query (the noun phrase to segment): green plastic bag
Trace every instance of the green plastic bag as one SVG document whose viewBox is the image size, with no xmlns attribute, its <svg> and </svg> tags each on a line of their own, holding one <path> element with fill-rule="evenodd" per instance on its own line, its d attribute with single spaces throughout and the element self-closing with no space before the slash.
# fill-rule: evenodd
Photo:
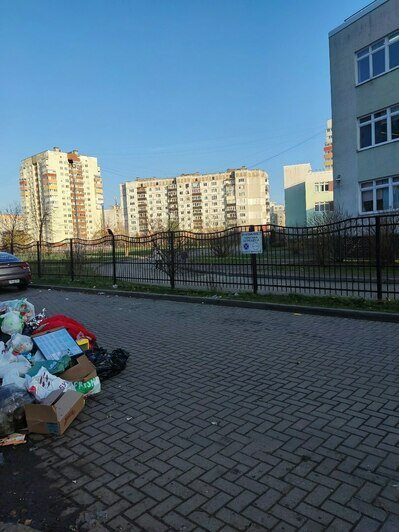
<svg viewBox="0 0 399 532">
<path fill-rule="evenodd" d="M 71 356 L 65 355 L 58 360 L 48 360 L 40 362 L 36 362 L 32 367 L 26 374 L 32 377 L 37 374 L 41 367 L 43 367 L 50 373 L 54 375 L 61 373 L 70 367 L 71 363 Z"/>
<path fill-rule="evenodd" d="M 73 384 L 75 388 L 76 391 L 85 395 L 93 395 L 101 392 L 101 384 L 99 379 L 98 376 L 95 377 L 85 382 L 74 382 Z"/>
</svg>

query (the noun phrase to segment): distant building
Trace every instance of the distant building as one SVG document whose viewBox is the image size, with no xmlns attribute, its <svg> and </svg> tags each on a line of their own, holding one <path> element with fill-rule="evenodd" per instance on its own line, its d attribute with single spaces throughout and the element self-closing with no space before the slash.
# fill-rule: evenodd
<svg viewBox="0 0 399 532">
<path fill-rule="evenodd" d="M 312 171 L 310 163 L 287 166 L 284 166 L 285 211 L 286 221 L 286 227 L 299 226 L 307 226 L 315 221 L 318 213 L 328 212 L 334 209 L 333 194 L 333 175 L 332 170 L 316 171 Z"/>
<path fill-rule="evenodd" d="M 114 232 L 119 233 L 124 230 L 122 211 L 120 204 L 116 200 L 113 206 L 107 209 L 104 209 L 104 225 L 105 229 L 110 229 Z"/>
<path fill-rule="evenodd" d="M 334 155 L 335 203 L 341 211 L 354 216 L 395 211 L 399 210 L 399 0 L 377 0 L 349 18 L 329 34 Z"/>
<path fill-rule="evenodd" d="M 156 178 L 139 179 L 121 184 L 121 201 L 124 223 L 130 235 L 143 234 L 160 230 L 179 228 L 183 230 L 198 231 L 220 230 L 239 225 L 265 225 L 270 221 L 269 185 L 267 172 L 260 170 L 251 170 L 245 167 L 209 174 L 184 174 L 176 177 L 160 179 Z"/>
<path fill-rule="evenodd" d="M 20 189 L 22 205 L 26 221 L 26 230 L 35 241 L 41 239 L 50 242 L 56 242 L 69 238 L 76 237 L 84 239 L 91 239 L 103 226 L 103 189 L 99 166 L 96 157 L 80 155 L 76 150 L 69 152 L 63 152 L 57 147 L 24 159 L 21 164 L 20 175 Z"/>
<path fill-rule="evenodd" d="M 326 133 L 326 139 L 324 149 L 324 167 L 327 171 L 333 168 L 333 150 L 332 127 L 332 121 L 330 118 L 327 122 Z"/>
<path fill-rule="evenodd" d="M 281 226 L 285 226 L 285 207 L 283 204 L 279 204 L 272 202 L 270 204 L 270 223 L 274 225 Z"/>
</svg>

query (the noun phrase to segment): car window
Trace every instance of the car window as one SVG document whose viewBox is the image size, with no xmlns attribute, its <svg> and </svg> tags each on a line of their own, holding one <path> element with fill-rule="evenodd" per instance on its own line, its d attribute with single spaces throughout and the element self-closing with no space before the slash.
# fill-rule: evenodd
<svg viewBox="0 0 399 532">
<path fill-rule="evenodd" d="M 0 263 L 15 262 L 20 262 L 20 260 L 15 256 L 8 253 L 1 252 L 0 255 Z"/>
</svg>

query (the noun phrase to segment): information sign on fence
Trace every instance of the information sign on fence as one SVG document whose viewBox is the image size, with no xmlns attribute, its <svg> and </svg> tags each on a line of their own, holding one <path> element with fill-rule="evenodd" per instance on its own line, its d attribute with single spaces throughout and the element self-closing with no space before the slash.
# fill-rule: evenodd
<svg viewBox="0 0 399 532">
<path fill-rule="evenodd" d="M 241 238 L 240 247 L 241 253 L 246 254 L 258 254 L 263 252 L 262 237 L 262 231 L 255 231 L 253 232 L 245 232 L 241 233 Z"/>
</svg>

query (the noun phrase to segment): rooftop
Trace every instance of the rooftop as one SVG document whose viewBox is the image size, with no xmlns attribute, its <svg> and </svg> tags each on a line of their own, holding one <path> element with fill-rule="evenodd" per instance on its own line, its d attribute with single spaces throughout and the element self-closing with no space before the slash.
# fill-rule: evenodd
<svg viewBox="0 0 399 532">
<path fill-rule="evenodd" d="M 385 3 L 390 0 L 375 0 L 369 4 L 349 17 L 340 25 L 331 31 L 329 33 L 329 39 L 333 36 L 346 28 L 364 16 L 370 13 Z"/>
</svg>

